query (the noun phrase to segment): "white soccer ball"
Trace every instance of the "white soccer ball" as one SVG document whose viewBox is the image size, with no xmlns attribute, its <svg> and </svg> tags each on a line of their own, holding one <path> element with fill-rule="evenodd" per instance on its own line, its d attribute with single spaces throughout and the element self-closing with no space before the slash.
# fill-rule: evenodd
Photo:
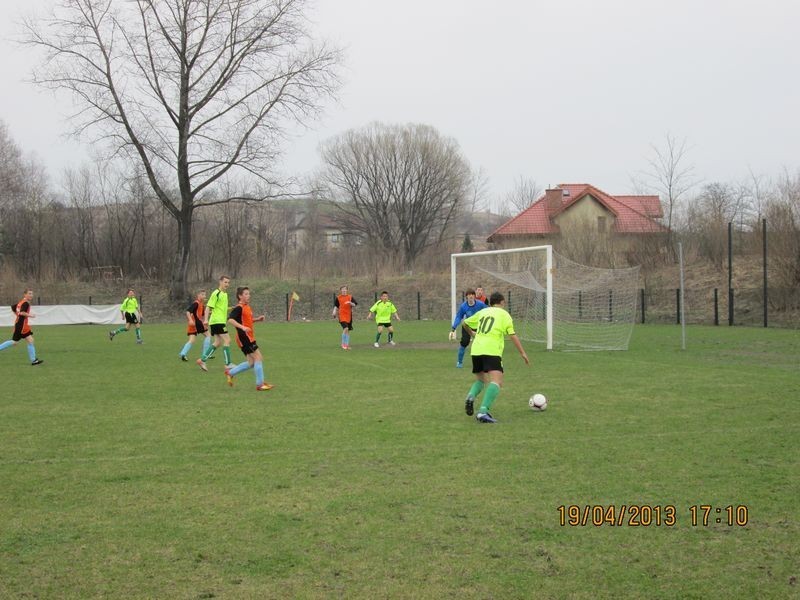
<svg viewBox="0 0 800 600">
<path fill-rule="evenodd" d="M 530 397 L 529 401 L 529 405 L 532 410 L 538 411 L 542 411 L 546 409 L 548 405 L 547 398 L 543 394 L 537 393 Z"/>
</svg>

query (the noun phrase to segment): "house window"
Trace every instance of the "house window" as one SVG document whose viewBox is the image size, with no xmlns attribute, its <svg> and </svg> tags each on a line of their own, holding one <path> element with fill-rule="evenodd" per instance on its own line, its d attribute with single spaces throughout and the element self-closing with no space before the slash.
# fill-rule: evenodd
<svg viewBox="0 0 800 600">
<path fill-rule="evenodd" d="M 607 232 L 606 231 L 606 217 L 604 216 L 601 216 L 597 217 L 597 226 L 598 232 L 603 233 Z"/>
</svg>

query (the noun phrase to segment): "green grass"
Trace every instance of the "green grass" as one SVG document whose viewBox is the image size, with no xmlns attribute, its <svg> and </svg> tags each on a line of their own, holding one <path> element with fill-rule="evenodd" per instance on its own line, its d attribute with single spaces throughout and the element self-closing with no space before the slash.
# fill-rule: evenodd
<svg viewBox="0 0 800 600">
<path fill-rule="evenodd" d="M 207 375 L 176 357 L 184 338 L 182 325 L 145 325 L 143 346 L 136 346 L 131 332 L 109 342 L 102 327 L 38 327 L 35 335 L 43 366 L 32 368 L 22 347 L 0 352 L 0 597 L 233 598 L 339 597 L 408 598 L 787 597 L 798 593 L 800 572 L 800 335 L 797 331 L 689 327 L 689 350 L 680 352 L 677 326 L 637 326 L 629 352 L 547 353 L 529 345 L 532 365 L 526 368 L 510 343 L 506 346 L 506 384 L 493 410 L 498 426 L 480 425 L 462 413 L 471 374 L 454 368 L 456 346 L 446 344 L 447 323 L 400 322 L 396 348 L 372 349 L 373 326 L 357 322 L 350 354 L 338 349 L 338 325 L 330 323 L 268 323 L 257 328 L 272 392 L 255 393 L 252 371 L 241 375 L 234 390 L 225 386 L 218 357 Z M 676 526 L 560 526 L 559 505 L 675 505 Z M 690 525 L 690 505 L 747 505 L 750 521 L 743 527 Z M 527 397 L 540 390 L 551 400 L 546 413 L 528 410 Z"/>
</svg>

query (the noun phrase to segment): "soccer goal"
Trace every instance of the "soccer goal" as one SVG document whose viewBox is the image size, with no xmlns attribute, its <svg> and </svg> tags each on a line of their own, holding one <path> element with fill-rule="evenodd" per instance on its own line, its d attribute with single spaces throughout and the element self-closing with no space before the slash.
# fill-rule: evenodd
<svg viewBox="0 0 800 600">
<path fill-rule="evenodd" d="M 578 264 L 554 252 L 551 245 L 479 252 L 451 254 L 451 319 L 467 288 L 483 287 L 487 295 L 499 290 L 506 298 L 506 308 L 514 318 L 516 331 L 522 340 L 544 343 L 548 349 L 573 350 L 627 350 L 635 319 L 639 267 L 620 269 L 601 269 Z"/>
</svg>

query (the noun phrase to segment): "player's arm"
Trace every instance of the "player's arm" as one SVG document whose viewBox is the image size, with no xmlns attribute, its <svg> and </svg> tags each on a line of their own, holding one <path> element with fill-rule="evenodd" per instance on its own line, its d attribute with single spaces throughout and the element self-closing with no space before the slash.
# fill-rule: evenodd
<svg viewBox="0 0 800 600">
<path fill-rule="evenodd" d="M 338 298 L 339 297 L 335 298 L 334 305 L 332 313 L 332 317 L 336 317 L 338 313 L 339 306 L 339 302 Z"/>
<path fill-rule="evenodd" d="M 265 321 L 265 315 L 261 315 L 253 318 L 253 321 L 256 322 L 261 322 Z"/>
<path fill-rule="evenodd" d="M 245 326 L 232 317 L 228 319 L 228 324 L 235 328 L 245 332 L 246 333 L 250 332 L 250 328 Z"/>
<path fill-rule="evenodd" d="M 510 334 L 510 338 L 513 343 L 523 359 L 526 365 L 530 364 L 529 363 L 529 359 L 521 343 L 521 342 L 516 334 Z"/>
<path fill-rule="evenodd" d="M 186 314 L 188 325 L 191 326 L 194 324 L 194 313 L 196 309 L 196 304 L 192 304 L 187 310 L 185 314 Z"/>
<path fill-rule="evenodd" d="M 204 310 L 203 321 L 204 325 L 208 324 L 210 317 L 211 311 L 214 305 L 214 301 L 215 293 L 212 292 L 206 305 Z"/>
<path fill-rule="evenodd" d="M 20 316 L 30 318 L 35 318 L 35 316 L 30 310 L 30 306 L 27 302 L 22 305 L 17 313 Z"/>
<path fill-rule="evenodd" d="M 392 316 L 394 316 L 398 322 L 399 321 L 401 320 L 399 314 L 399 313 L 396 308 L 396 307 L 393 306 L 393 311 Z"/>
<path fill-rule="evenodd" d="M 351 297 L 351 299 L 348 303 L 352 306 L 357 306 L 358 304 L 358 302 L 354 299 L 356 298 Z"/>
</svg>

